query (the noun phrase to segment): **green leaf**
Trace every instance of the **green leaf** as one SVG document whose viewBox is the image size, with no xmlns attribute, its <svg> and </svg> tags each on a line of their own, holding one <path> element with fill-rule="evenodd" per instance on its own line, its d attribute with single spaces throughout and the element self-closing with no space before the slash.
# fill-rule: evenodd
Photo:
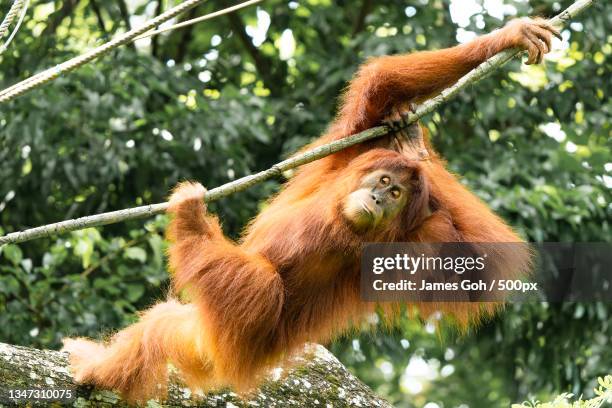
<svg viewBox="0 0 612 408">
<path fill-rule="evenodd" d="M 140 299 L 144 293 L 144 286 L 140 284 L 128 284 L 127 287 L 127 292 L 126 294 L 127 300 L 133 303 Z"/>
<path fill-rule="evenodd" d="M 74 250 L 76 255 L 80 256 L 82 260 L 82 264 L 83 268 L 89 267 L 91 263 L 91 259 L 94 251 L 94 245 L 92 241 L 86 238 L 80 237 L 76 245 Z"/>
<path fill-rule="evenodd" d="M 17 265 L 21 262 L 23 258 L 23 254 L 22 251 L 19 246 L 15 245 L 6 245 L 4 248 L 4 255 L 12 264 L 16 266 Z"/>
<path fill-rule="evenodd" d="M 141 263 L 145 263 L 147 258 L 147 254 L 145 250 L 139 247 L 130 247 L 125 250 L 125 258 L 128 259 L 139 261 Z"/>
</svg>

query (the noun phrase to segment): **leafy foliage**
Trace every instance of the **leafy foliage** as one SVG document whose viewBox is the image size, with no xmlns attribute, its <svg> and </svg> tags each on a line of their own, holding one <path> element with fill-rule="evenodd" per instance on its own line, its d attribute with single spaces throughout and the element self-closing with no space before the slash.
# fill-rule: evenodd
<svg viewBox="0 0 612 408">
<path fill-rule="evenodd" d="M 485 33 L 503 24 L 490 9 L 482 8 L 459 28 L 448 10 L 460 3 L 436 0 L 361 2 L 318 0 L 291 1 L 269 0 L 263 6 L 180 30 L 124 48 L 5 105 L 0 113 L 0 229 L 9 232 L 68 218 L 162 201 L 172 185 L 182 179 L 199 179 L 209 188 L 272 165 L 321 133 L 333 115 L 339 93 L 360 62 L 370 56 L 451 46 L 459 33 Z M 526 68 L 516 61 L 459 96 L 425 120 L 435 145 L 474 191 L 532 241 L 610 241 L 610 85 L 610 38 L 604 28 L 611 26 L 611 6 L 601 1 L 564 32 L 565 47 L 549 56 L 544 66 Z M 337 340 L 332 349 L 359 377 L 399 407 L 423 406 L 429 401 L 441 406 L 507 406 L 513 401 L 550 399 L 559 392 L 577 393 L 594 385 L 591 379 L 610 373 L 612 357 L 607 341 L 612 335 L 609 304 L 518 304 L 469 333 L 460 334 L 435 324 L 406 320 L 400 328 L 384 335 L 363 335 Z M 164 216 L 151 221 L 138 221 L 0 248 L 0 342 L 58 348 L 61 337 L 70 334 L 97 336 L 126 325 L 136 312 L 167 293 L 167 273 L 164 266 Z M 126 29 L 119 3 L 89 0 L 53 1 L 35 2 L 11 47 L 0 58 L 0 84 L 4 87 L 75 55 Z M 227 232 L 234 236 L 282 181 L 277 179 L 214 204 L 211 210 L 219 213 Z M 507 0 L 505 9 L 520 15 L 552 15 L 571 2 L 543 0 L 527 2 Z M 127 6 L 134 22 L 168 7 L 172 2 L 131 1 Z M 223 7 L 223 1 L 208 1 L 191 13 L 191 17 Z"/>
<path fill-rule="evenodd" d="M 513 404 L 511 408 L 597 408 L 602 407 L 604 403 L 612 403 L 612 376 L 609 375 L 604 378 L 600 377 L 598 379 L 599 387 L 594 389 L 595 397 L 588 400 L 584 400 L 581 398 L 573 403 L 569 401 L 574 395 L 570 393 L 564 393 L 558 396 L 552 401 L 548 403 L 532 402 L 525 402 L 521 404 Z"/>
</svg>

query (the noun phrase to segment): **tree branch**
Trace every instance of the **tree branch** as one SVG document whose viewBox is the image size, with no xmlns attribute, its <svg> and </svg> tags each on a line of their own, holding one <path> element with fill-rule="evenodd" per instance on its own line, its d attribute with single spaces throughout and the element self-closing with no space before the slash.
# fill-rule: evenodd
<svg viewBox="0 0 612 408">
<path fill-rule="evenodd" d="M 157 36 L 153 36 L 151 40 L 151 50 L 152 56 L 156 57 L 157 58 L 158 57 L 159 49 L 159 37 Z M 157 0 L 157 3 L 154 17 L 156 17 L 160 15 L 163 11 L 163 0 Z"/>
<path fill-rule="evenodd" d="M 355 407 L 358 400 L 359 406 L 369 407 L 392 408 L 390 404 L 376 395 L 366 386 L 357 379 L 328 351 L 324 347 L 312 344 L 307 346 L 305 352 L 295 359 L 296 364 L 282 379 L 266 381 L 258 392 L 253 395 L 250 401 L 239 400 L 234 393 L 224 392 L 216 394 L 207 394 L 198 399 L 192 397 L 191 392 L 174 380 L 169 387 L 168 399 L 161 404 L 151 402 L 146 406 L 171 407 L 216 407 L 220 406 L 249 407 L 275 407 L 296 406 L 300 407 L 325 406 L 325 402 L 333 402 L 333 407 Z M 123 407 L 128 406 L 118 395 L 109 390 L 101 390 L 75 384 L 69 372 L 66 353 L 15 346 L 0 343 L 0 406 L 49 406 L 53 400 L 16 400 L 10 398 L 10 390 L 33 390 L 49 391 L 70 390 L 74 395 L 71 399 L 63 401 L 76 406 L 109 407 Z"/>
<path fill-rule="evenodd" d="M 274 73 L 274 65 L 272 60 L 261 53 L 258 48 L 253 45 L 251 37 L 246 32 L 244 23 L 241 17 L 236 13 L 232 13 L 227 15 L 232 31 L 237 35 L 245 49 L 251 57 L 254 63 L 258 73 L 267 88 L 270 89 L 271 94 L 276 96 L 280 95 L 284 78 L 280 78 L 280 75 Z"/>
<path fill-rule="evenodd" d="M 108 36 L 108 32 L 105 26 L 105 23 L 100 9 L 96 1 L 97 0 L 90 0 L 90 4 L 98 22 L 98 24 L 105 38 L 109 37 Z"/>
<path fill-rule="evenodd" d="M 64 19 L 68 17 L 76 7 L 78 0 L 64 0 L 60 9 L 53 13 L 49 18 L 49 23 L 43 30 L 40 36 L 42 38 L 49 38 L 54 36 L 57 29 L 60 26 Z"/>
<path fill-rule="evenodd" d="M 323 145 L 280 162 L 268 169 L 252 175 L 246 176 L 208 191 L 205 197 L 205 202 L 211 202 L 248 188 L 258 183 L 280 175 L 284 172 L 319 159 L 368 140 L 376 138 L 389 133 L 390 129 L 386 126 L 378 126 L 366 130 L 357 134 Z M 166 211 L 168 202 L 160 203 L 126 209 L 73 219 L 0 236 L 0 247 L 5 244 L 23 242 L 33 239 L 86 228 L 105 225 L 162 213 Z M 455 85 L 445 90 L 438 95 L 419 106 L 415 113 L 409 115 L 408 122 L 412 123 L 435 110 L 438 106 L 452 98 L 462 90 L 476 82 L 503 65 L 515 56 L 521 52 L 516 49 L 508 49 L 492 57 L 461 78 Z M 594 0 L 579 0 L 550 21 L 553 25 L 562 25 L 592 4 Z"/>
<path fill-rule="evenodd" d="M 126 31 L 131 31 L 132 29 L 129 12 L 128 11 L 127 6 L 124 0 L 117 0 L 117 2 L 122 19 L 123 20 L 126 27 Z M 135 46 L 133 42 L 129 42 L 127 45 L 134 50 L 135 50 Z"/>
<path fill-rule="evenodd" d="M 362 31 L 365 27 L 365 20 L 367 16 L 370 12 L 373 6 L 372 0 L 363 0 L 362 5 L 359 11 L 359 15 L 358 15 L 353 29 L 352 36 L 354 36 Z"/>
<path fill-rule="evenodd" d="M 186 55 L 188 46 L 193 37 L 193 32 L 194 26 L 190 25 L 180 32 L 180 36 L 176 50 L 177 48 L 174 58 L 177 63 L 179 63 L 183 61 Z M 197 7 L 190 10 L 187 15 L 183 19 L 183 21 L 186 21 L 196 17 L 197 13 Z"/>
</svg>

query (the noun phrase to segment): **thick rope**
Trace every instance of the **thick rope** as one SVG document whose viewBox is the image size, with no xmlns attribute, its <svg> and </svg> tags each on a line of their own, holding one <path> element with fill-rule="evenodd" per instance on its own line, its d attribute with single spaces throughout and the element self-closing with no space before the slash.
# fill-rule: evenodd
<svg viewBox="0 0 612 408">
<path fill-rule="evenodd" d="M 5 17 L 0 25 L 0 40 L 5 36 L 12 21 L 22 8 L 24 4 L 24 0 L 14 0 L 9 11 Z"/>
<path fill-rule="evenodd" d="M 248 188 L 258 183 L 280 175 L 286 171 L 325 157 L 359 143 L 376 138 L 389 133 L 390 129 L 386 126 L 378 126 L 348 137 L 323 145 L 280 162 L 268 169 L 252 175 L 246 176 L 208 191 L 205 196 L 205 202 L 211 202 Z M 0 246 L 11 243 L 16 243 L 76 230 L 105 225 L 162 213 L 168 208 L 168 202 L 155 204 L 120 210 L 69 220 L 11 233 L 0 237 Z M 410 114 L 406 123 L 413 123 L 433 111 L 440 105 L 453 97 L 462 90 L 484 77 L 521 52 L 516 49 L 508 49 L 492 57 L 464 76 L 453 86 L 418 107 L 416 112 Z M 561 26 L 595 2 L 595 0 L 579 0 L 551 20 L 551 24 Z"/>
<path fill-rule="evenodd" d="M 114 49 L 125 44 L 130 42 L 140 35 L 150 30 L 205 1 L 206 0 L 187 0 L 182 3 L 170 9 L 151 20 L 141 27 L 133 29 L 106 43 L 82 55 L 69 60 L 54 67 L 48 69 L 32 77 L 18 83 L 3 91 L 0 95 L 0 103 L 7 102 L 24 93 L 32 89 L 45 84 L 57 78 L 62 74 L 72 71 L 81 66 L 99 57 L 107 54 Z"/>
<path fill-rule="evenodd" d="M 264 1 L 262 0 L 250 0 L 245 2 L 196 18 L 179 23 L 171 26 L 156 30 L 147 32 L 133 38 L 125 42 L 130 42 L 149 37 L 168 31 L 205 21 L 249 6 Z M 0 92 L 0 103 L 10 100 L 24 93 L 28 90 L 45 84 L 58 77 L 59 74 L 45 81 L 40 82 L 39 80 L 47 75 L 52 69 L 47 70 L 30 77 L 1 91 Z M 66 64 L 81 57 L 76 57 L 71 60 L 63 64 Z M 7 95 L 11 95 L 10 99 L 3 99 Z M 24 92 L 16 92 L 23 88 Z M 93 59 L 104 54 L 101 54 L 92 58 Z M 53 69 L 57 69 L 60 66 L 57 66 Z M 33 86 L 29 85 L 36 82 Z M 61 74 L 68 71 L 62 71 Z"/>
<path fill-rule="evenodd" d="M 6 50 L 13 39 L 17 33 L 23 21 L 27 11 L 29 4 L 29 0 L 26 0 L 21 11 L 21 13 L 17 22 L 14 28 L 9 37 L 0 47 L 0 54 L 1 54 Z"/>
</svg>

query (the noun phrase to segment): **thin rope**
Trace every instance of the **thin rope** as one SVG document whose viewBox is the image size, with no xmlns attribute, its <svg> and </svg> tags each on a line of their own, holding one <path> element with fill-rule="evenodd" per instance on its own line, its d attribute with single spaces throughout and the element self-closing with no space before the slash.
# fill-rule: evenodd
<svg viewBox="0 0 612 408">
<path fill-rule="evenodd" d="M 0 39 L 5 36 L 11 23 L 14 18 L 19 12 L 23 6 L 24 0 L 14 0 L 9 11 L 0 25 Z"/>
<path fill-rule="evenodd" d="M 13 39 L 17 33 L 23 21 L 27 11 L 29 4 L 29 0 L 26 0 L 21 12 L 20 16 L 12 32 L 9 37 L 6 41 L 1 47 L 0 45 L 0 54 L 1 54 L 6 50 Z"/>
<path fill-rule="evenodd" d="M 227 14 L 232 12 L 249 6 L 255 4 L 263 2 L 265 0 L 251 0 L 214 12 L 176 24 L 143 34 L 135 38 L 134 41 L 145 38 L 160 34 L 161 33 L 188 26 L 204 21 L 223 15 Z"/>
<path fill-rule="evenodd" d="M 155 28 L 165 22 L 190 9 L 205 1 L 206 0 L 186 0 L 186 1 L 170 9 L 151 20 L 143 26 L 131 30 L 108 42 L 85 53 L 46 70 L 14 85 L 6 89 L 0 93 L 0 103 L 5 103 L 19 96 L 32 89 L 45 84 L 55 79 L 65 73 L 70 72 L 91 61 L 99 57 L 107 54 L 114 49 L 132 41 L 140 35 Z"/>
<path fill-rule="evenodd" d="M 274 165 L 268 169 L 233 181 L 208 191 L 204 198 L 205 202 L 211 202 L 248 188 L 260 182 L 282 175 L 283 172 L 320 159 L 357 144 L 388 134 L 391 129 L 387 126 L 378 126 L 313 149 L 289 158 Z M 17 243 L 91 227 L 101 226 L 163 213 L 168 207 L 168 202 L 160 203 L 125 209 L 72 219 L 15 232 L 0 236 L 0 247 L 7 244 Z M 462 90 L 483 78 L 507 62 L 522 51 L 516 49 L 508 49 L 490 58 L 464 76 L 454 85 L 418 107 L 415 113 L 409 113 L 406 123 L 413 123 L 434 111 L 437 107 L 455 96 Z M 595 2 L 595 0 L 578 0 L 561 13 L 549 21 L 552 25 L 563 25 Z"/>
<path fill-rule="evenodd" d="M 47 69 L 1 91 L 0 92 L 0 103 L 7 102 L 24 93 L 31 89 L 45 84 L 53 80 L 63 73 L 68 72 L 68 70 L 62 68 L 60 65 Z M 134 36 L 125 42 L 117 46 L 133 41 L 159 34 L 167 31 L 197 23 L 217 17 L 249 6 L 253 4 L 260 3 L 265 0 L 250 0 L 206 15 L 161 29 Z M 99 54 L 75 67 L 70 69 L 70 71 L 77 68 L 81 65 L 86 63 L 103 54 Z M 67 64 L 81 57 L 76 57 L 64 63 Z M 148 28 L 146 31 L 156 27 L 161 23 Z M 54 71 L 58 74 L 54 76 L 49 75 Z M 152 24 L 156 20 L 152 20 L 148 26 Z M 142 32 L 142 26 L 138 31 Z M 97 48 L 105 47 L 103 45 Z M 165 14 L 161 14 L 158 18 Z M 170 20 L 166 18 L 164 21 Z"/>
</svg>

